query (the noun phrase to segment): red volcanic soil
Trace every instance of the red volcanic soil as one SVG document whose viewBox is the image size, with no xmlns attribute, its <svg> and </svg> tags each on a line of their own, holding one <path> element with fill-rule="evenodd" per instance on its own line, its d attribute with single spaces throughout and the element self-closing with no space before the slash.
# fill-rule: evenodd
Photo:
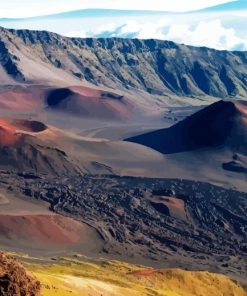
<svg viewBox="0 0 247 296">
<path fill-rule="evenodd" d="M 153 269 L 144 269 L 142 270 L 134 271 L 127 274 L 129 275 L 144 277 L 146 277 L 151 276 L 157 272 L 157 270 Z"/>
<path fill-rule="evenodd" d="M 42 123 L 37 121 L 19 120 L 17 119 L 11 120 L 0 118 L 0 146 L 10 146 L 15 144 L 21 139 L 23 135 L 20 133 L 21 131 L 26 132 L 31 132 L 36 133 L 41 132 L 46 130 L 48 128 Z"/>
<path fill-rule="evenodd" d="M 3 119 L 0 119 L 0 146 L 4 146 L 13 145 L 17 142 L 18 142 L 21 137 L 21 135 L 17 134 L 16 131 L 15 127 L 12 125 L 7 121 Z"/>
<path fill-rule="evenodd" d="M 102 119 L 129 119 L 133 117 L 133 106 L 128 99 L 122 96 L 109 92 L 92 89 L 84 87 L 72 87 L 66 88 L 54 89 L 48 92 L 47 91 L 46 101 L 49 109 L 62 111 L 73 115 L 80 116 Z"/>
<path fill-rule="evenodd" d="M 44 104 L 44 89 L 40 88 L 31 87 L 27 88 L 21 87 L 14 87 L 14 88 L 6 90 L 6 89 L 1 91 L 0 94 L 0 108 L 3 109 L 16 112 L 16 111 L 21 112 L 21 111 L 26 112 L 34 112 L 40 110 Z"/>
<path fill-rule="evenodd" d="M 242 122 L 246 125 L 247 128 L 247 102 L 241 101 L 239 101 L 235 103 L 235 106 L 237 110 L 239 113 L 240 115 L 241 113 L 241 118 Z"/>
<path fill-rule="evenodd" d="M 187 221 L 188 220 L 185 208 L 185 204 L 183 200 L 175 197 L 176 196 L 171 197 L 165 196 L 153 196 L 149 199 L 152 203 L 157 205 L 156 209 L 158 209 L 158 205 L 163 205 L 166 209 L 167 207 L 169 215 L 178 219 L 183 219 L 181 220 Z"/>
<path fill-rule="evenodd" d="M 129 119 L 133 117 L 134 106 L 129 99 L 114 93 L 81 86 L 74 86 L 66 88 L 59 88 L 29 87 L 16 86 L 9 89 L 4 89 L 0 90 L 0 110 L 7 110 L 11 112 L 16 112 L 40 114 L 41 111 L 51 110 L 62 111 L 73 115 L 93 118 L 110 120 L 113 119 Z"/>
<path fill-rule="evenodd" d="M 74 86 L 70 87 L 70 89 L 71 91 L 79 94 L 85 97 L 97 97 L 101 96 L 102 91 L 100 90 L 86 87 L 78 86 Z"/>
<path fill-rule="evenodd" d="M 69 218 L 58 215 L 42 214 L 38 214 L 34 215 L 30 214 L 24 214 L 18 213 L 16 214 L 0 215 L 0 233 L 1 237 L 20 240 L 26 240 L 32 243 L 38 243 L 52 245 L 74 245 L 80 242 L 80 239 L 87 235 L 87 226 Z"/>
<path fill-rule="evenodd" d="M 0 118 L 0 164 L 1 168 L 22 171 L 34 171 L 40 173 L 56 175 L 59 174 L 77 172 L 77 168 L 69 158 L 65 152 L 53 146 L 47 146 L 44 142 L 34 135 L 44 131 L 48 128 L 42 123 L 37 121 L 17 120 L 8 120 Z M 27 132 L 33 133 L 31 135 Z"/>
</svg>

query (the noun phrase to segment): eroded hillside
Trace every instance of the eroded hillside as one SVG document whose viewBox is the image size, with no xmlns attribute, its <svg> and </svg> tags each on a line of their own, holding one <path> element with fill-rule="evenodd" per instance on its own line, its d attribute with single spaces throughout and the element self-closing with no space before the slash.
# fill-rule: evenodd
<svg viewBox="0 0 247 296">
<path fill-rule="evenodd" d="M 43 31 L 9 30 L 0 28 L 0 47 L 1 51 L 0 60 L 2 76 L 2 82 L 14 80 L 20 83 L 62 83 L 74 85 L 84 82 L 88 82 L 95 85 L 108 87 L 122 91 L 141 92 L 150 96 L 176 95 L 181 96 L 210 96 L 223 98 L 228 97 L 244 97 L 247 93 L 247 77 L 246 73 L 247 57 L 247 52 L 235 52 L 219 51 L 203 47 L 199 48 L 177 44 L 168 41 L 108 38 L 110 39 L 91 39 L 69 38 Z"/>
</svg>

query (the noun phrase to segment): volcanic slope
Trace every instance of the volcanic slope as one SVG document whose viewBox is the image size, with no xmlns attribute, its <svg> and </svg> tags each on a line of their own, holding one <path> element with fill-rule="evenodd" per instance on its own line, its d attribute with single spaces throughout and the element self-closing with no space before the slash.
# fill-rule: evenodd
<svg viewBox="0 0 247 296">
<path fill-rule="evenodd" d="M 180 122 L 167 129 L 163 129 L 126 139 L 128 141 L 147 146 L 164 154 L 168 154 L 179 153 L 194 150 L 207 148 L 208 149 L 214 149 L 215 147 L 219 147 L 230 150 L 234 153 L 241 153 L 246 155 L 247 127 L 247 118 L 246 114 L 247 108 L 247 103 L 239 101 L 235 103 L 227 101 L 219 101 L 199 111 Z"/>
<path fill-rule="evenodd" d="M 108 122 L 117 121 L 121 122 L 134 121 L 143 118 L 161 116 L 166 106 L 151 105 L 142 101 L 134 101 L 132 97 L 121 95 L 114 91 L 107 91 L 90 87 L 81 86 L 60 87 L 38 86 L 26 86 L 7 86 L 0 88 L 0 111 L 3 116 L 16 114 L 25 118 L 35 117 L 48 123 L 53 114 L 56 120 L 50 122 L 64 122 L 75 121 L 71 128 L 76 128 L 83 127 L 85 119 Z M 65 117 L 69 117 L 69 120 L 64 120 Z M 77 125 L 75 122 L 79 120 L 80 121 Z M 97 125 L 102 127 L 102 123 Z"/>
<path fill-rule="evenodd" d="M 117 261 L 97 260 L 90 260 L 78 257 L 76 258 L 67 258 L 61 259 L 54 263 L 46 264 L 41 261 L 31 263 L 25 263 L 25 258 L 19 258 L 24 261 L 26 269 L 32 271 L 41 283 L 42 289 L 42 295 L 46 296 L 61 295 L 65 296 L 72 295 L 78 296 L 83 295 L 88 296 L 92 295 L 97 296 L 127 296 L 131 295 L 136 296 L 160 295 L 173 296 L 220 296 L 223 294 L 226 296 L 247 296 L 247 290 L 236 281 L 234 281 L 225 276 L 206 272 L 191 272 L 178 269 L 168 269 L 158 270 L 141 266 L 133 265 Z"/>
<path fill-rule="evenodd" d="M 153 148 L 149 145 L 150 141 L 144 146 L 130 139 L 131 142 L 104 138 L 90 137 L 90 133 L 84 136 L 80 129 L 84 126 L 80 116 L 69 116 L 70 112 L 65 108 L 70 106 L 66 105 L 61 111 L 59 106 L 55 106 L 55 110 L 51 107 L 50 111 L 39 113 L 39 117 L 47 121 L 52 121 L 56 124 L 66 118 L 66 123 L 70 124 L 70 129 L 62 129 L 51 125 L 47 125 L 38 120 L 28 120 L 12 118 L 2 118 L 0 122 L 1 130 L 0 165 L 1 169 L 8 170 L 32 172 L 54 175 L 60 175 L 84 173 L 97 174 L 112 174 L 153 177 L 174 178 L 178 177 L 209 182 L 221 185 L 235 186 L 245 191 L 245 176 L 238 173 L 246 173 L 247 161 L 244 150 L 245 135 L 233 140 L 228 139 L 226 145 L 208 147 L 187 138 L 186 149 L 182 146 L 183 142 L 179 140 L 183 135 L 181 127 L 177 135 L 178 140 L 173 142 L 177 153 L 161 154 L 162 143 L 161 137 L 155 138 L 155 145 L 161 145 Z M 222 118 L 231 124 L 231 115 L 235 121 L 233 131 L 237 129 L 236 135 L 244 130 L 244 112 L 239 110 L 245 108 L 244 103 L 238 103 L 238 109 L 230 102 L 218 103 L 198 112 L 203 121 L 201 114 L 217 107 Z M 169 131 L 192 119 L 189 118 L 168 129 L 164 129 L 165 135 Z M 210 130 L 210 123 L 206 123 L 204 134 Z M 209 136 L 214 136 L 217 140 L 221 138 L 210 131 Z M 171 141 L 165 140 L 169 149 Z M 123 125 L 121 133 L 128 128 Z M 224 128 L 219 133 L 224 133 Z M 199 116 L 195 114 L 191 118 Z M 169 167 L 169 170 L 163 169 Z M 199 126 L 198 122 L 195 126 Z"/>
<path fill-rule="evenodd" d="M 68 158 L 65 152 L 54 147 L 49 146 L 37 137 L 37 134 L 46 132 L 48 126 L 38 121 L 32 121 L 16 119 L 14 120 L 0 119 L 0 167 L 7 170 L 28 171 L 34 171 L 47 174 L 57 174 L 58 171 L 60 174 L 67 173 L 78 172 L 78 169 Z"/>
<path fill-rule="evenodd" d="M 74 251 L 84 252 L 86 254 L 98 253 L 101 249 L 103 245 L 102 239 L 95 229 L 86 224 L 58 214 L 51 212 L 47 203 L 27 198 L 22 194 L 13 194 L 9 186 L 9 190 L 4 190 L 1 187 L 0 196 L 0 245 L 2 250 L 19 252 L 23 252 L 28 254 L 32 254 L 36 256 L 44 255 L 48 256 L 64 254 Z M 38 177 L 31 174 L 21 173 L 17 175 L 24 180 L 28 180 L 32 179 L 37 182 Z"/>
<path fill-rule="evenodd" d="M 63 112 L 69 115 L 73 116 L 82 117 L 101 120 L 125 120 L 132 119 L 134 114 L 134 106 L 131 101 L 124 97 L 111 92 L 103 91 L 85 87 L 80 87 L 76 87 L 64 88 L 59 88 L 48 90 L 45 95 L 45 102 L 47 105 L 48 110 L 56 112 Z"/>
<path fill-rule="evenodd" d="M 14 30 L 0 28 L 1 41 L 0 46 L 0 58 L 1 84 L 20 84 L 77 85 L 83 84 L 99 86 L 127 92 L 147 98 L 159 98 L 168 99 L 164 96 L 192 96 L 203 97 L 210 96 L 223 98 L 228 97 L 243 97 L 247 95 L 246 76 L 247 52 L 233 52 L 221 51 L 205 48 L 199 48 L 177 44 L 168 41 L 150 40 L 133 40 L 113 38 L 105 39 L 93 39 L 67 38 L 53 33 L 42 31 Z"/>
<path fill-rule="evenodd" d="M 136 136 L 128 138 L 124 141 L 142 145 L 139 147 L 146 147 L 163 154 L 163 163 L 167 168 L 169 165 L 169 173 L 164 170 L 163 177 L 176 176 L 180 176 L 187 179 L 200 179 L 209 182 L 226 186 L 233 184 L 237 188 L 245 191 L 244 181 L 247 171 L 247 157 L 246 144 L 247 138 L 246 113 L 247 107 L 244 101 L 233 102 L 229 101 L 219 101 L 197 112 L 176 124 L 170 127 L 146 133 Z"/>
</svg>

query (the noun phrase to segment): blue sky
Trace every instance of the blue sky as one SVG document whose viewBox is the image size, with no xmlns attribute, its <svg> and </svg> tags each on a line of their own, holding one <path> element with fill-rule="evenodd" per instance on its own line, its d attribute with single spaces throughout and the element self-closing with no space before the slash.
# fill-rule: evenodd
<svg viewBox="0 0 247 296">
<path fill-rule="evenodd" d="M 26 17 L 49 14 L 80 9 L 91 8 L 123 9 L 146 10 L 175 11 L 186 11 L 195 10 L 219 4 L 229 2 L 231 2 L 226 0 L 150 0 L 101 0 L 53 0 L 0 0 L 0 17 Z"/>
<path fill-rule="evenodd" d="M 25 18 L 14 20 L 0 20 L 0 25 L 8 28 L 42 30 L 52 31 L 70 37 L 109 37 L 138 38 L 145 39 L 154 38 L 164 40 L 169 40 L 179 43 L 197 46 L 204 46 L 224 50 L 247 50 L 247 28 L 246 24 L 247 16 L 247 0 L 230 1 L 218 0 L 0 0 L 0 18 Z M 115 13 L 111 11 L 106 14 L 98 11 L 72 13 L 58 17 L 41 18 L 27 19 L 26 17 L 38 16 L 83 9 L 88 8 L 120 9 L 131 10 L 149 10 L 161 11 L 159 14 L 148 13 L 140 14 L 136 12 L 124 14 Z M 197 10 L 217 5 L 220 4 L 224 5 L 217 9 L 210 9 L 203 12 Z M 189 11 L 189 13 L 170 13 L 164 14 L 162 11 L 169 11 L 184 12 Z"/>
</svg>

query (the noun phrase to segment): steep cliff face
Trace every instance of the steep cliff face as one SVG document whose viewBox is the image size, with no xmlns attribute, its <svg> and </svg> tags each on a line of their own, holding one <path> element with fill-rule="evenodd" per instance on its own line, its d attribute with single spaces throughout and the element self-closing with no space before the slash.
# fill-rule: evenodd
<svg viewBox="0 0 247 296">
<path fill-rule="evenodd" d="M 247 95 L 247 52 L 235 52 L 219 51 L 207 48 L 199 48 L 183 45 L 179 45 L 168 41 L 108 38 L 110 39 L 92 39 L 68 38 L 44 31 L 10 30 L 0 28 L 0 63 L 9 76 L 20 82 L 45 82 L 57 80 L 66 84 L 78 84 L 84 81 L 97 85 L 109 87 L 122 90 L 141 91 L 151 95 L 205 96 L 210 96 L 223 98 L 228 97 L 243 97 Z"/>
</svg>

